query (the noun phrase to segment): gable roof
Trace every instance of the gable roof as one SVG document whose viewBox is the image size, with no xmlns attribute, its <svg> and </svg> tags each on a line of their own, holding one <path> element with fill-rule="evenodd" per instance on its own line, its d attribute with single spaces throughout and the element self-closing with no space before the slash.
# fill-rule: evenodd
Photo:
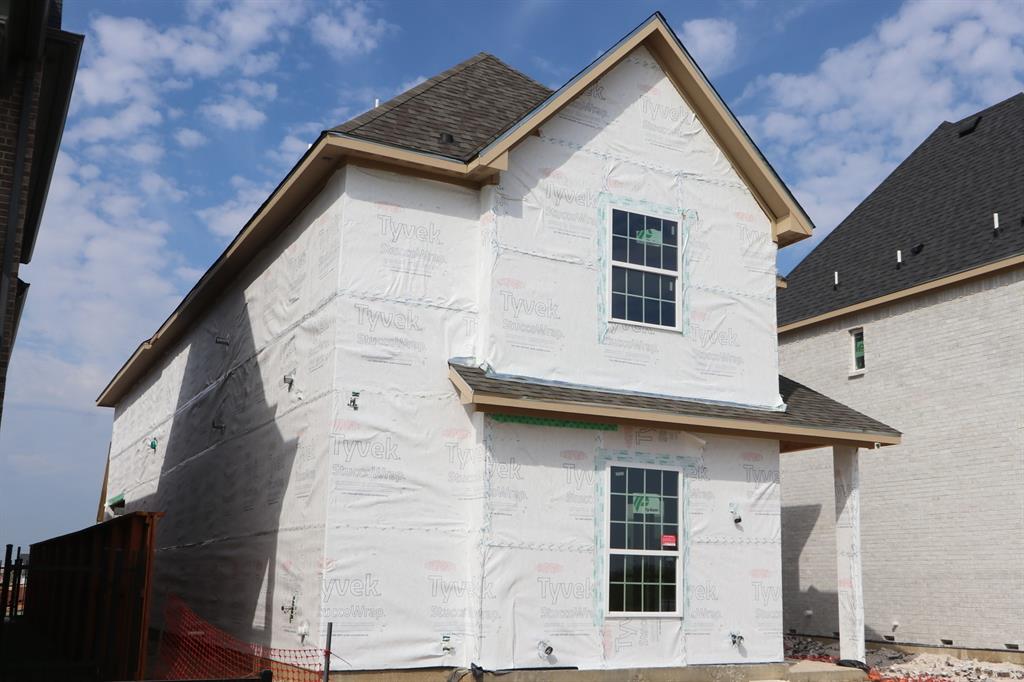
<svg viewBox="0 0 1024 682">
<path fill-rule="evenodd" d="M 524 412 L 581 416 L 599 420 L 643 422 L 681 427 L 698 432 L 727 432 L 783 441 L 786 451 L 839 443 L 870 447 L 877 443 L 887 445 L 900 443 L 900 432 L 857 411 L 785 377 L 779 376 L 780 393 L 787 406 L 785 411 L 760 409 L 677 398 L 654 396 L 543 382 L 538 380 L 495 376 L 478 367 L 450 360 L 450 377 L 465 402 L 484 412 Z"/>
<path fill-rule="evenodd" d="M 955 123 L 944 122 L 920 145 L 787 276 L 788 287 L 778 292 L 778 319 L 781 332 L 842 313 L 850 307 L 901 292 L 912 292 L 956 280 L 965 273 L 981 274 L 1001 265 L 1016 265 L 1024 249 L 1024 95 L 1019 94 Z M 999 213 L 1000 230 L 993 230 L 993 213 Z M 897 250 L 901 250 L 903 263 L 897 268 Z M 839 286 L 833 287 L 835 272 L 839 275 Z"/>
<path fill-rule="evenodd" d="M 450 157 L 467 163 L 482 149 L 552 94 L 551 90 L 487 53 L 479 54 L 331 130 L 368 141 L 400 147 L 419 152 Z M 454 138 L 454 142 L 445 142 L 440 138 L 445 132 Z"/>
<path fill-rule="evenodd" d="M 479 55 L 341 126 L 324 131 L 152 337 L 143 341 L 98 397 L 97 405 L 113 407 L 174 343 L 263 246 L 279 234 L 323 186 L 332 173 L 347 162 L 379 167 L 412 175 L 477 186 L 494 183 L 498 172 L 508 170 L 508 152 L 640 45 L 648 49 L 746 183 L 772 223 L 773 236 L 782 246 L 810 236 L 814 225 L 687 52 L 660 13 L 655 13 L 563 86 L 539 101 L 545 89 L 489 55 Z M 440 133 L 451 132 L 455 140 L 449 151 L 440 141 Z M 514 100 L 523 95 L 522 114 Z M 490 91 L 510 87 L 508 93 Z"/>
</svg>

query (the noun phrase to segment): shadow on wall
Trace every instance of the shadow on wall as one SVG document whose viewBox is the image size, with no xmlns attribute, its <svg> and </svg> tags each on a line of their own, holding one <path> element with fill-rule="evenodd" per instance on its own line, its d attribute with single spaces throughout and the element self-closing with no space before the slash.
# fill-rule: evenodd
<svg viewBox="0 0 1024 682">
<path fill-rule="evenodd" d="M 801 591 L 800 569 L 802 558 L 813 530 L 822 512 L 822 505 L 804 505 L 782 506 L 781 515 L 783 569 L 782 576 L 783 602 L 783 627 L 785 633 L 831 637 L 837 637 L 839 632 L 838 595 L 836 590 L 820 590 L 813 585 Z M 883 634 L 865 625 L 866 640 L 884 642 Z M 825 555 L 832 564 L 825 573 L 835 579 L 835 551 Z M 827 531 L 831 542 L 830 547 L 835 549 L 834 528 Z"/>
<path fill-rule="evenodd" d="M 822 511 L 822 505 L 805 505 L 789 506 L 783 505 L 781 509 L 782 553 L 783 568 L 782 579 L 784 614 L 784 632 L 791 633 L 831 636 L 838 630 L 838 596 L 836 590 L 822 591 L 811 585 L 807 590 L 801 590 L 800 568 L 802 555 Z M 835 574 L 834 564 L 828 573 Z"/>
<path fill-rule="evenodd" d="M 162 628 L 166 598 L 178 595 L 203 618 L 243 640 L 269 646 L 275 615 L 286 618 L 273 601 L 283 498 L 298 447 L 295 439 L 285 440 L 276 423 L 278 406 L 267 401 L 243 286 L 232 286 L 214 310 L 232 312 L 202 318 L 193 333 L 174 416 L 164 445 L 166 449 L 157 490 L 152 496 L 133 501 L 132 507 L 166 513 L 157 528 L 157 549 L 152 583 L 151 624 Z"/>
</svg>

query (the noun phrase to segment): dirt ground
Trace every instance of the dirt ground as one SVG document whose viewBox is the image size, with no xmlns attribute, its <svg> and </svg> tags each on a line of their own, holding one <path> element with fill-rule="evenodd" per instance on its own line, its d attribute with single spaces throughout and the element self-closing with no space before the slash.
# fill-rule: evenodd
<svg viewBox="0 0 1024 682">
<path fill-rule="evenodd" d="M 873 670 L 877 670 L 882 678 L 914 679 L 929 678 L 939 678 L 953 682 L 1001 682 L 1005 680 L 1024 680 L 1024 665 L 985 662 L 972 659 L 961 659 L 942 654 L 909 654 L 882 647 L 876 647 L 869 643 L 866 653 L 867 663 Z M 786 657 L 839 657 L 838 643 L 826 643 L 805 638 L 786 636 L 785 642 Z"/>
</svg>

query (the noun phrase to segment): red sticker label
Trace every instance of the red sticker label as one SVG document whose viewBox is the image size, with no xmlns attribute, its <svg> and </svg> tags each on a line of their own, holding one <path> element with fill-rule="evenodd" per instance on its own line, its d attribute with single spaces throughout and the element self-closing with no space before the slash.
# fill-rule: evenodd
<svg viewBox="0 0 1024 682">
<path fill-rule="evenodd" d="M 661 545 L 664 547 L 675 547 L 677 543 L 676 535 L 667 534 L 663 534 L 661 538 Z"/>
</svg>

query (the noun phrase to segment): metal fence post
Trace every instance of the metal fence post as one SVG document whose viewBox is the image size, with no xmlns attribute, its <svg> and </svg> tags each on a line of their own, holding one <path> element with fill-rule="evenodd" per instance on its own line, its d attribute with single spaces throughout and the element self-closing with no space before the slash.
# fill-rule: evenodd
<svg viewBox="0 0 1024 682">
<path fill-rule="evenodd" d="M 324 653 L 324 657 L 323 682 L 329 682 L 331 649 L 332 644 L 333 626 L 333 622 L 327 622 L 327 630 L 326 643 Z"/>
<path fill-rule="evenodd" d="M 0 645 L 2 645 L 4 624 L 6 617 L 7 610 L 8 582 L 13 546 L 7 543 L 5 554 L 4 562 L 0 568 Z"/>
</svg>

